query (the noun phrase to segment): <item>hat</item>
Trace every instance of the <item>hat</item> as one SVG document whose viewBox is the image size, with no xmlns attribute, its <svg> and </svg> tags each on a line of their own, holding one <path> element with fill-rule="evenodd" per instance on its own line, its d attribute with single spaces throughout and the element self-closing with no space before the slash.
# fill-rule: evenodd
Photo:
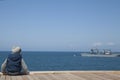
<svg viewBox="0 0 120 80">
<path fill-rule="evenodd" d="M 12 49 L 12 53 L 20 53 L 21 51 L 21 49 L 18 45 L 17 47 L 13 47 Z"/>
</svg>

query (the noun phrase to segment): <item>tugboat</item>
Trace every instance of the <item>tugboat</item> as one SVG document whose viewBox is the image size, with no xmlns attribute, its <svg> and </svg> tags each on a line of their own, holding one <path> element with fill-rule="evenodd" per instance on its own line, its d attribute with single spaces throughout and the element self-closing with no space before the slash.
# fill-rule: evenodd
<svg viewBox="0 0 120 80">
<path fill-rule="evenodd" d="M 92 50 L 88 53 L 81 53 L 81 56 L 88 57 L 120 57 L 120 54 L 114 54 L 110 51 L 112 50 L 107 49 L 104 49 L 101 51 L 96 48 L 94 49 L 90 49 Z"/>
</svg>

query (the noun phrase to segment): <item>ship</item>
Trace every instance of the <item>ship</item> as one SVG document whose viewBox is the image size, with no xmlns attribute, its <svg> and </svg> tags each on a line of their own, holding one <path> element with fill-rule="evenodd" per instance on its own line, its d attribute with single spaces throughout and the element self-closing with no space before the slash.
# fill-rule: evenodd
<svg viewBox="0 0 120 80">
<path fill-rule="evenodd" d="M 96 48 L 97 49 L 91 49 L 90 52 L 86 53 L 81 53 L 81 56 L 86 57 L 120 57 L 120 54 L 112 53 L 110 49 L 103 49 L 102 51 Z"/>
</svg>

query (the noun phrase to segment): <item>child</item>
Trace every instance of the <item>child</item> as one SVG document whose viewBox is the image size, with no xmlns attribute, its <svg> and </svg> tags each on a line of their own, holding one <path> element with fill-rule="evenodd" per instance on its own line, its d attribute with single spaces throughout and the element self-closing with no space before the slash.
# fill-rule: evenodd
<svg viewBox="0 0 120 80">
<path fill-rule="evenodd" d="M 25 74 L 29 74 L 29 72 L 27 68 L 27 66 L 24 61 L 22 57 L 21 50 L 21 48 L 20 47 L 16 47 L 12 49 L 12 53 L 8 55 L 8 57 L 3 63 L 1 67 L 1 71 L 3 74 L 14 75 Z"/>
</svg>

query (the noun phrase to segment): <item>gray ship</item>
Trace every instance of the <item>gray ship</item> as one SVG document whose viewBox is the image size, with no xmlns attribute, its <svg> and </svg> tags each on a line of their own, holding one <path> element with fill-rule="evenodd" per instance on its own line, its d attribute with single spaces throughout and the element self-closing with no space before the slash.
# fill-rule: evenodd
<svg viewBox="0 0 120 80">
<path fill-rule="evenodd" d="M 111 50 L 105 49 L 104 49 L 101 51 L 97 49 L 90 49 L 92 50 L 88 53 L 81 53 L 81 56 L 88 57 L 120 57 L 120 54 L 112 53 Z"/>
</svg>

